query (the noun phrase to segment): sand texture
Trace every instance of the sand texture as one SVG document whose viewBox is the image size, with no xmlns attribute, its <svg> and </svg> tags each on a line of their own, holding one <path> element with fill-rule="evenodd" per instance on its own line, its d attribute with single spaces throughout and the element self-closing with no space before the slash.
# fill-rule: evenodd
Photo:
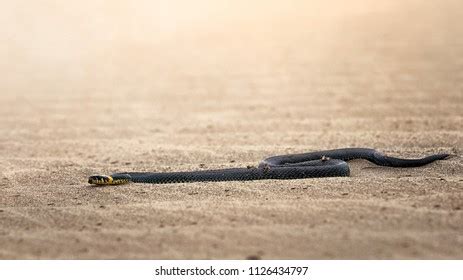
<svg viewBox="0 0 463 280">
<path fill-rule="evenodd" d="M 8 40 L 0 46 L 2 81 L 0 87 L 0 259 L 241 259 L 251 258 L 274 259 L 463 259 L 463 1 L 408 1 L 341 1 L 253 1 L 228 1 L 195 1 L 127 2 L 99 1 L 41 2 L 48 3 L 35 7 L 28 1 L 13 1 L 0 15 L 7 22 L 0 29 Z M 404 169 L 384 168 L 359 160 L 350 162 L 352 177 L 297 180 L 153 185 L 136 184 L 112 187 L 90 187 L 86 182 L 88 175 L 124 171 L 175 171 L 255 165 L 266 156 L 344 147 L 373 147 L 393 156 L 416 157 L 439 152 L 453 153 L 454 157 L 419 168 Z"/>
</svg>

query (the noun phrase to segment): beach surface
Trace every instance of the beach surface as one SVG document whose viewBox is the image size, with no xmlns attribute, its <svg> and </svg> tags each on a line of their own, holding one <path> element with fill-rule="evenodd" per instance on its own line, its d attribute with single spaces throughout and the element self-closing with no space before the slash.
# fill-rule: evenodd
<svg viewBox="0 0 463 280">
<path fill-rule="evenodd" d="M 40 6 L 29 1 L 13 1 L 0 15 L 5 21 L 0 30 L 9 40 L 0 46 L 0 71 L 3 77 L 0 87 L 0 259 L 463 259 L 463 24 L 463 1 L 348 1 L 276 1 L 176 1 L 117 2 L 109 1 L 42 1 Z M 379 167 L 363 160 L 350 161 L 351 177 L 296 180 L 174 184 L 159 185 L 139 184 L 96 188 L 87 184 L 88 175 L 130 171 L 175 171 L 254 166 L 266 156 L 348 147 L 370 147 L 390 155 L 411 158 L 444 152 L 454 156 L 419 168 L 400 169 Z"/>
</svg>

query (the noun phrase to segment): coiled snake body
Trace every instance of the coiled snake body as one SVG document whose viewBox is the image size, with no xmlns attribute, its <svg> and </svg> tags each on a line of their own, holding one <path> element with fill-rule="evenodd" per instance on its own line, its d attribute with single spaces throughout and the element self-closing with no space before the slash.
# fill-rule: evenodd
<svg viewBox="0 0 463 280">
<path fill-rule="evenodd" d="M 110 176 L 104 175 L 96 175 L 89 177 L 88 183 L 96 185 L 117 185 L 131 182 L 156 184 L 188 182 L 219 181 L 238 181 L 272 179 L 293 179 L 323 177 L 331 177 L 350 176 L 350 171 L 346 161 L 357 159 L 364 159 L 381 166 L 396 167 L 417 167 L 422 166 L 437 160 L 442 160 L 448 157 L 450 154 L 438 154 L 432 155 L 419 159 L 404 159 L 387 156 L 374 149 L 360 148 L 346 148 L 344 149 L 339 149 L 297 154 L 275 156 L 267 158 L 260 162 L 259 166 L 255 168 L 234 168 L 214 170 L 207 170 L 180 172 L 166 172 L 162 173 L 150 172 L 137 172 L 117 173 Z"/>
</svg>

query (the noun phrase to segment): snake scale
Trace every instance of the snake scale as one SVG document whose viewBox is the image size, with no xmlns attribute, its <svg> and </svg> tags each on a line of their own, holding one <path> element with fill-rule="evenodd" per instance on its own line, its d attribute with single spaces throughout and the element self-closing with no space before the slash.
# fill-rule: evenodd
<svg viewBox="0 0 463 280">
<path fill-rule="evenodd" d="M 138 172 L 116 173 L 110 176 L 104 175 L 89 176 L 88 183 L 96 185 L 118 185 L 132 182 L 137 183 L 161 184 L 168 183 L 198 182 L 211 181 L 239 181 L 273 179 L 296 179 L 320 177 L 331 177 L 350 176 L 350 171 L 346 161 L 357 159 L 364 159 L 381 166 L 396 167 L 406 168 L 407 167 L 417 167 L 425 165 L 437 160 L 442 160 L 448 157 L 450 154 L 436 154 L 418 159 L 404 159 L 387 156 L 374 149 L 362 148 L 346 148 L 305 153 L 275 156 L 267 158 L 261 161 L 258 167 L 250 168 L 233 168 L 214 170 L 207 170 L 176 172 L 165 172 L 161 173 L 153 172 Z"/>
</svg>

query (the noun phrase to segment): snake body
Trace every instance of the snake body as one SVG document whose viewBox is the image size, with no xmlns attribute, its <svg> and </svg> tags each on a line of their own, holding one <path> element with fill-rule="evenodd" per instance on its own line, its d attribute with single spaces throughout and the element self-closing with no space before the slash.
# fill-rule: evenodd
<svg viewBox="0 0 463 280">
<path fill-rule="evenodd" d="M 295 179 L 321 177 L 334 177 L 349 176 L 350 172 L 347 161 L 355 159 L 364 159 L 381 166 L 396 167 L 406 168 L 407 167 L 417 167 L 425 165 L 435 161 L 447 158 L 450 154 L 436 154 L 418 159 L 404 159 L 387 156 L 374 149 L 362 148 L 346 148 L 297 154 L 273 156 L 262 160 L 257 167 L 220 169 L 216 170 L 207 170 L 176 172 L 138 172 L 116 173 L 110 176 L 104 175 L 96 175 L 89 177 L 88 183 L 98 185 L 117 185 L 131 182 L 156 184 L 194 182 L 215 181 L 239 181 L 272 179 Z"/>
</svg>

